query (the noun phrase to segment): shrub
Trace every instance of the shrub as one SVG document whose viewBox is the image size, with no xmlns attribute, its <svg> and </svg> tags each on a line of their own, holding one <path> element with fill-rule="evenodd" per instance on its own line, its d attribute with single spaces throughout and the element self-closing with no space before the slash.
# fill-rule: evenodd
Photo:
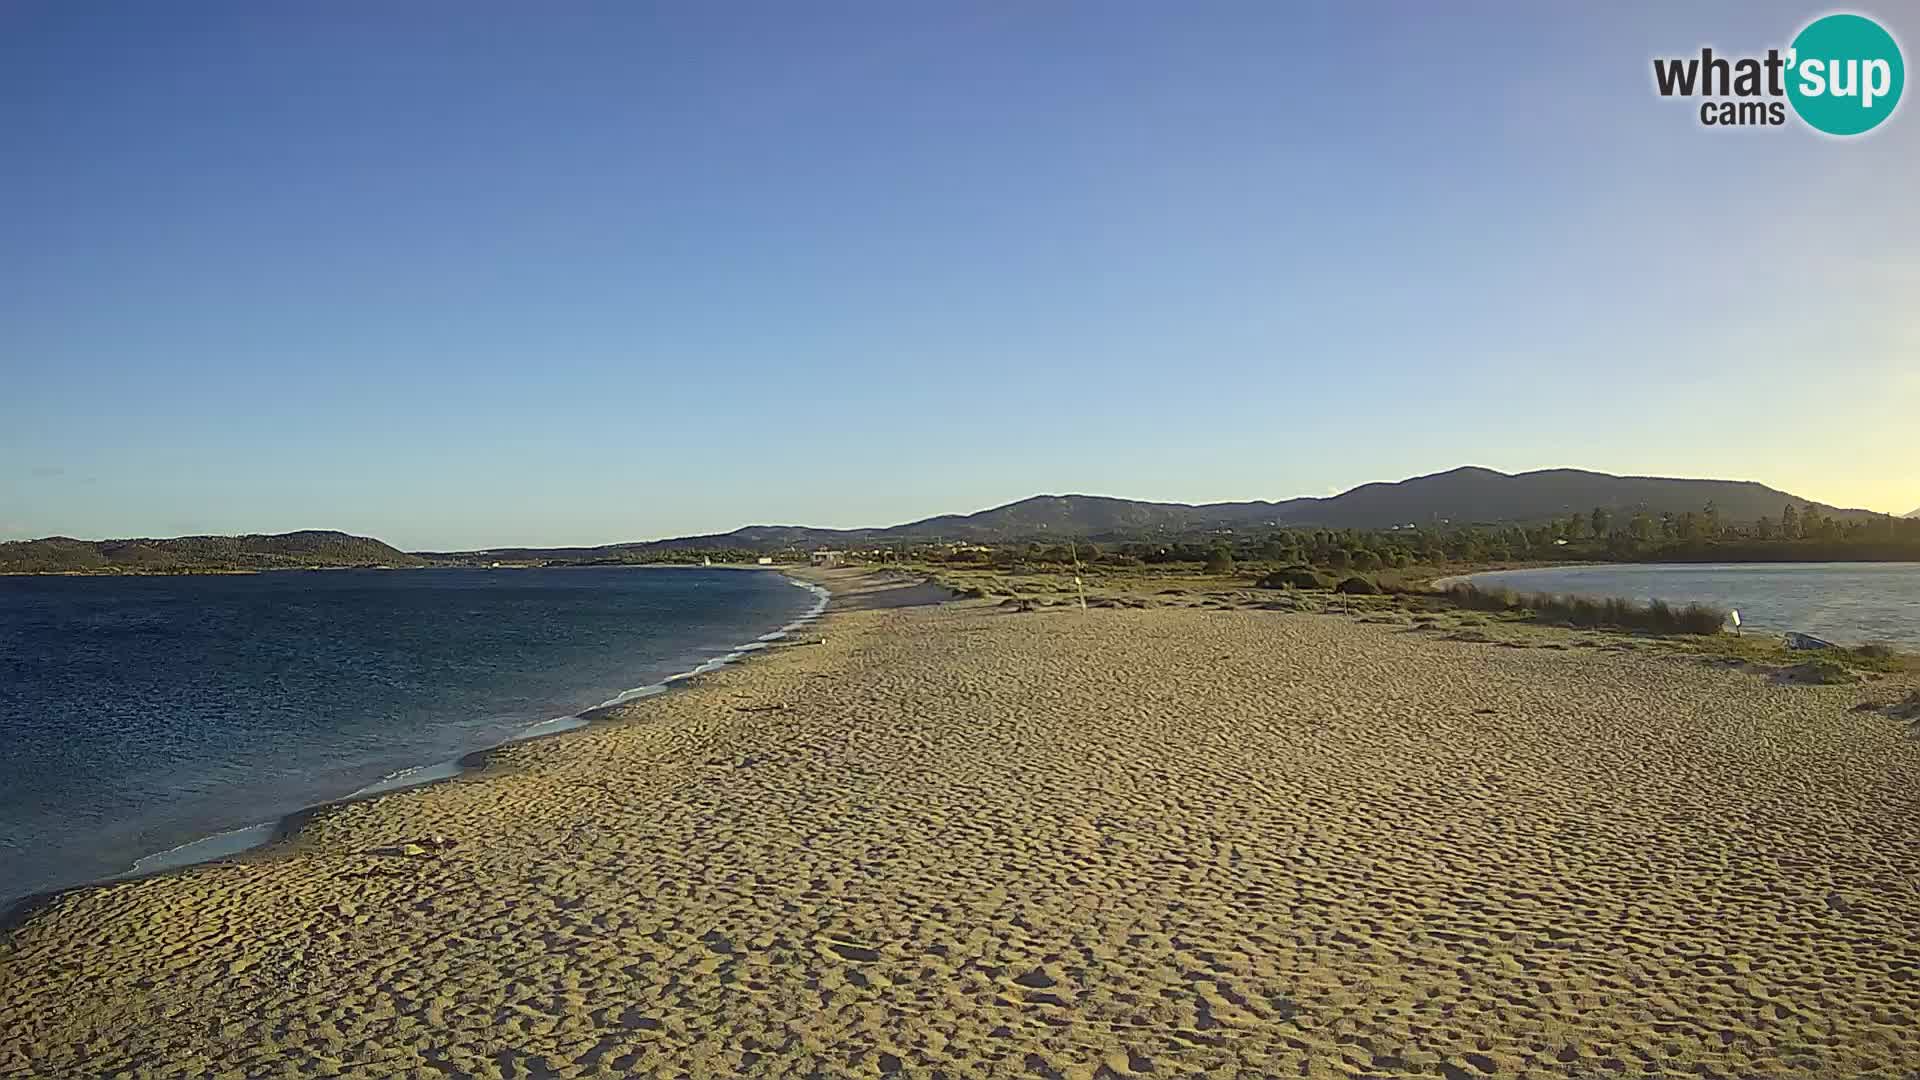
<svg viewBox="0 0 1920 1080">
<path fill-rule="evenodd" d="M 1358 595 L 1379 595 L 1382 590 L 1371 580 L 1361 575 L 1350 576 L 1339 582 L 1335 589 L 1338 593 Z"/>
<path fill-rule="evenodd" d="M 1566 623 L 1580 628 L 1609 627 L 1643 630 L 1661 635 L 1718 633 L 1726 624 L 1726 612 L 1700 604 L 1690 604 L 1678 609 L 1666 602 L 1656 599 L 1644 605 L 1620 598 L 1599 599 L 1541 593 L 1522 595 L 1500 588 L 1481 588 L 1470 583 L 1460 583 L 1448 588 L 1446 595 L 1456 606 L 1473 610 L 1529 612 L 1536 619 Z"/>
<path fill-rule="evenodd" d="M 1233 559 L 1230 551 L 1224 547 L 1212 549 L 1205 564 L 1205 573 L 1222 575 L 1232 573 L 1234 566 Z"/>
<path fill-rule="evenodd" d="M 1502 588 L 1483 588 L 1467 583 L 1458 583 L 1448 588 L 1446 595 L 1457 607 L 1487 611 L 1508 611 L 1520 606 L 1517 594 Z"/>
<path fill-rule="evenodd" d="M 1331 583 L 1330 579 L 1309 567 L 1296 565 L 1269 574 L 1261 578 L 1255 585 L 1260 588 L 1271 589 L 1291 588 L 1302 589 L 1325 589 L 1330 587 Z"/>
</svg>

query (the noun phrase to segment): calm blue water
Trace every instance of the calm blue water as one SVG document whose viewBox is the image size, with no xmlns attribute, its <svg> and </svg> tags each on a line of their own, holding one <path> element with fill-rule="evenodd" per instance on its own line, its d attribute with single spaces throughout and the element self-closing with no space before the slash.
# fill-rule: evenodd
<svg viewBox="0 0 1920 1080">
<path fill-rule="evenodd" d="M 0 901 L 127 871 L 135 860 L 219 832 L 270 820 L 315 803 L 349 795 L 409 767 L 445 762 L 693 668 L 801 617 L 815 605 L 814 594 L 773 573 L 690 569 L 583 568 L 539 570 L 340 571 L 229 576 L 101 578 L 0 577 Z"/>
<path fill-rule="evenodd" d="M 1518 591 L 1704 603 L 1739 610 L 1746 632 L 1802 631 L 1842 644 L 1883 642 L 1920 650 L 1920 563 L 1773 563 L 1765 564 L 1667 564 L 1591 566 L 1491 572 L 1469 576 L 1474 583 L 1502 586 Z"/>
</svg>

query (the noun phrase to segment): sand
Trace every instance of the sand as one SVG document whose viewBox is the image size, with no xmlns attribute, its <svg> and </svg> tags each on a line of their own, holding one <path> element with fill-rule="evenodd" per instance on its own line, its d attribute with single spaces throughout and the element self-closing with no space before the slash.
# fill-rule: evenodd
<svg viewBox="0 0 1920 1080">
<path fill-rule="evenodd" d="M 1574 648 L 1509 649 L 1335 615 L 1171 607 L 1010 612 L 987 600 L 928 606 L 928 591 L 876 590 L 840 571 L 835 610 L 806 638 L 590 728 L 500 752 L 482 774 L 321 813 L 288 846 L 227 863 L 66 895 L 0 942 L 0 1076 L 788 1076 L 1910 1076 L 1920 1071 L 1920 748 L 1899 721 L 1852 707 L 1894 696 L 1895 685 L 1791 686 L 1690 658 Z"/>
</svg>

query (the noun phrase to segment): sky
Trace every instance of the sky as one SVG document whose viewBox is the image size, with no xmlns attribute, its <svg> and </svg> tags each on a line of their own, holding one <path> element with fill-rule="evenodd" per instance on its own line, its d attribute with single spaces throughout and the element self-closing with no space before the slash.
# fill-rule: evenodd
<svg viewBox="0 0 1920 1080">
<path fill-rule="evenodd" d="M 1479 5 L 1455 15 L 1425 4 L 1089 3 L 62 4 L 12 1 L 0 7 L 0 539 L 346 529 L 414 549 L 596 543 L 728 530 L 750 522 L 872 527 L 1066 491 L 1187 502 L 1314 495 L 1466 465 L 1754 479 L 1826 503 L 1903 513 L 1920 505 L 1920 103 L 1909 102 L 1870 136 L 1833 140 L 1801 126 L 1716 130 L 1652 89 L 1651 58 L 1782 48 L 1823 4 Z M 1920 12 L 1887 3 L 1850 9 L 1879 18 L 1916 58 Z"/>
</svg>

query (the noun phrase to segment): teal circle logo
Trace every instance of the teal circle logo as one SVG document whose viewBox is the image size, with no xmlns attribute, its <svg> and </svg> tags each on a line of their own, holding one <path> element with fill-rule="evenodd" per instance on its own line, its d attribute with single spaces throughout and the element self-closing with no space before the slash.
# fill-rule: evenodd
<svg viewBox="0 0 1920 1080">
<path fill-rule="evenodd" d="M 1788 97 L 1796 113 L 1810 126 L 1829 135 L 1850 136 L 1865 133 L 1880 125 L 1897 107 L 1904 85 L 1904 63 L 1895 39 L 1874 20 L 1855 14 L 1833 14 L 1818 19 L 1801 30 L 1792 43 L 1788 60 Z"/>
</svg>

